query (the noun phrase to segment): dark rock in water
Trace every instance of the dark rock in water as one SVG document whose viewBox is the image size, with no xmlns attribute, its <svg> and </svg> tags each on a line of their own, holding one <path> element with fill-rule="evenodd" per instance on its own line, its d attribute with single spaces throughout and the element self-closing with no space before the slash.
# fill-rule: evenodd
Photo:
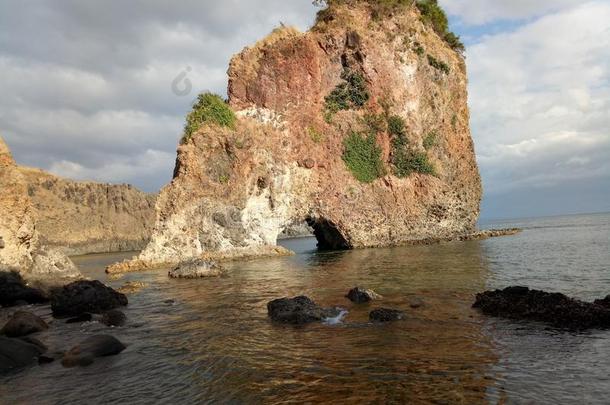
<svg viewBox="0 0 610 405">
<path fill-rule="evenodd" d="M 396 321 L 404 319 L 404 312 L 399 310 L 390 309 L 384 308 L 380 308 L 374 310 L 370 312 L 369 317 L 370 321 L 375 322 L 387 322 Z"/>
<path fill-rule="evenodd" d="M 82 323 L 87 322 L 91 322 L 93 318 L 92 314 L 88 313 L 84 313 L 76 317 L 68 319 L 65 324 Z"/>
<path fill-rule="evenodd" d="M 88 366 L 94 362 L 95 358 L 116 355 L 120 353 L 126 348 L 120 341 L 113 337 L 108 335 L 96 335 L 88 338 L 67 352 L 62 360 L 62 365 L 65 367 Z"/>
<path fill-rule="evenodd" d="M 21 339 L 2 337 L 0 337 L 0 374 L 23 368 L 27 366 L 35 364 L 42 353 L 46 351 L 45 345 L 40 346 Z"/>
<path fill-rule="evenodd" d="M 602 306 L 606 308 L 610 309 L 610 296 L 609 294 L 606 298 L 597 300 L 594 301 L 594 304 Z"/>
<path fill-rule="evenodd" d="M 175 300 L 171 299 L 168 299 L 164 301 L 163 302 L 168 305 L 173 305 L 175 304 Z"/>
<path fill-rule="evenodd" d="M 293 298 L 284 298 L 271 301 L 267 305 L 269 317 L 276 322 L 291 324 L 303 324 L 321 321 L 338 316 L 341 310 L 335 308 L 322 308 L 309 298 L 304 296 L 300 296 Z"/>
<path fill-rule="evenodd" d="M 16 311 L 0 332 L 0 334 L 10 337 L 21 337 L 48 329 L 47 323 L 39 317 L 29 312 L 23 311 Z"/>
<path fill-rule="evenodd" d="M 128 304 L 128 300 L 126 296 L 120 293 L 96 280 L 92 281 L 77 281 L 54 291 L 52 295 L 51 306 L 54 317 L 63 317 L 78 316 L 84 313 L 102 313 Z"/>
<path fill-rule="evenodd" d="M 487 315 L 512 319 L 519 319 L 546 322 L 556 327 L 572 329 L 606 328 L 610 327 L 610 307 L 605 306 L 605 300 L 599 300 L 594 303 L 585 302 L 570 298 L 560 293 L 552 293 L 536 290 L 531 290 L 526 287 L 509 287 L 503 290 L 489 291 L 477 294 L 476 301 L 473 306 Z"/>
<path fill-rule="evenodd" d="M 105 325 L 110 327 L 114 327 L 123 326 L 126 322 L 127 318 L 125 314 L 121 311 L 117 310 L 112 310 L 103 314 L 100 322 Z"/>
<path fill-rule="evenodd" d="M 381 296 L 373 291 L 368 289 L 363 289 L 358 287 L 354 287 L 356 288 L 351 289 L 345 297 L 355 303 L 366 303 L 378 299 L 382 298 Z"/>
<path fill-rule="evenodd" d="M 49 364 L 55 361 L 55 358 L 51 357 L 47 357 L 47 356 L 42 355 L 38 357 L 38 364 L 40 365 Z"/>
<path fill-rule="evenodd" d="M 0 305 L 4 307 L 14 306 L 18 304 L 28 303 L 29 304 L 36 304 L 48 302 L 49 300 L 42 291 L 26 286 L 21 276 L 16 272 L 0 272 Z"/>
<path fill-rule="evenodd" d="M 409 302 L 410 307 L 414 309 L 421 308 L 424 304 L 423 300 L 419 298 L 411 298 Z"/>
<path fill-rule="evenodd" d="M 168 276 L 172 278 L 194 279 L 198 278 L 217 277 L 223 274 L 223 269 L 214 262 L 206 261 L 195 261 L 195 262 L 183 264 L 168 272 Z"/>
</svg>

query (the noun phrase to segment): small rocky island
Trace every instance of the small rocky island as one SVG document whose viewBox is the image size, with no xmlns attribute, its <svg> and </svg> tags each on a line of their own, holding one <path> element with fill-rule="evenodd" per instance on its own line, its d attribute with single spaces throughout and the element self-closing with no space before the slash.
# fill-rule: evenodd
<svg viewBox="0 0 610 405">
<path fill-rule="evenodd" d="M 481 196 L 481 183 L 469 127 L 466 66 L 460 45 L 432 24 L 418 7 L 395 6 L 387 9 L 362 1 L 333 1 L 320 13 L 314 26 L 305 34 L 284 25 L 232 58 L 229 69 L 228 102 L 212 94 L 202 94 L 187 119 L 184 136 L 178 150 L 173 181 L 162 190 L 156 206 L 157 221 L 150 243 L 136 259 L 109 267 L 108 272 L 124 272 L 177 264 L 198 259 L 219 260 L 289 254 L 277 245 L 278 236 L 290 224 L 306 222 L 313 230 L 321 249 L 349 249 L 483 238 L 496 235 L 476 232 Z"/>
</svg>

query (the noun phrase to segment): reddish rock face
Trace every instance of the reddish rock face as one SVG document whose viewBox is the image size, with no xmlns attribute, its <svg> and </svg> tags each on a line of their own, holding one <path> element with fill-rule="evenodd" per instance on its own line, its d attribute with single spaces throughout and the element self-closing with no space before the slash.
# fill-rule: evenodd
<svg viewBox="0 0 610 405">
<path fill-rule="evenodd" d="M 281 28 L 233 58 L 229 68 L 229 103 L 239 118 L 235 130 L 206 125 L 178 150 L 176 177 L 162 192 L 157 204 L 158 220 L 151 243 L 137 261 L 120 266 L 119 271 L 210 256 L 234 257 L 269 253 L 279 233 L 286 225 L 307 220 L 313 227 L 321 246 L 344 248 L 384 246 L 451 238 L 472 232 L 478 219 L 481 194 L 481 184 L 470 134 L 464 59 L 422 22 L 416 7 L 408 7 L 386 19 L 376 20 L 365 3 L 331 7 L 309 32 L 301 33 L 289 28 Z M 345 163 L 346 140 L 352 132 L 372 134 L 380 151 L 381 175 L 369 182 L 360 182 Z M 396 136 L 390 133 L 386 124 L 376 129 L 369 120 L 373 117 L 399 116 L 405 124 L 404 139 L 410 150 L 424 156 L 434 169 L 434 174 L 424 174 L 423 170 L 399 177 L 394 163 Z M 329 115 L 325 98 L 345 84 L 345 72 L 357 74 L 366 90 L 365 102 L 354 101 L 344 110 Z M 435 134 L 433 143 L 427 141 L 431 134 Z"/>
</svg>

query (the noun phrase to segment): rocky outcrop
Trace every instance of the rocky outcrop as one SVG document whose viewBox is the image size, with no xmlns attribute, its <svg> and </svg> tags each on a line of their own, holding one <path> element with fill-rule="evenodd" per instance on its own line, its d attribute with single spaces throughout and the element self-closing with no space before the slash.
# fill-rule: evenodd
<svg viewBox="0 0 610 405">
<path fill-rule="evenodd" d="M 354 287 L 356 288 L 351 289 L 346 296 L 349 300 L 355 303 L 365 303 L 382 298 L 380 295 L 369 289 L 365 289 L 358 287 Z"/>
<path fill-rule="evenodd" d="M 214 262 L 202 261 L 195 261 L 197 262 L 185 263 L 169 271 L 168 275 L 170 278 L 185 279 L 192 279 L 213 277 L 217 277 L 223 274 L 223 269 Z"/>
<path fill-rule="evenodd" d="M 27 341 L 20 339 L 15 339 L 3 337 L 0 337 L 0 374 L 12 372 L 30 365 L 35 364 L 40 357 L 47 349 L 43 345 L 33 341 Z"/>
<path fill-rule="evenodd" d="M 156 195 L 143 193 L 130 185 L 116 185 L 74 181 L 58 177 L 37 169 L 22 167 L 18 168 L 25 180 L 29 197 L 38 213 L 36 226 L 42 244 L 56 248 L 68 255 L 140 250 L 145 247 L 149 240 L 155 220 L 154 208 Z"/>
<path fill-rule="evenodd" d="M 367 1 L 337 2 L 321 14 L 315 26 L 306 34 L 284 27 L 234 57 L 229 68 L 229 103 L 238 118 L 235 124 L 223 127 L 208 123 L 186 138 L 179 148 L 173 182 L 162 190 L 157 203 L 157 221 L 151 242 L 136 260 L 110 267 L 108 272 L 121 272 L 177 263 L 203 257 L 214 259 L 259 256 L 286 252 L 274 247 L 281 232 L 292 224 L 306 222 L 312 227 L 320 248 L 343 249 L 398 245 L 427 241 L 450 240 L 474 233 L 479 213 L 481 184 L 469 127 L 466 66 L 463 57 L 451 48 L 422 18 L 415 6 L 403 6 L 380 20 Z"/>
<path fill-rule="evenodd" d="M 48 327 L 47 323 L 42 319 L 33 313 L 25 311 L 16 311 L 13 315 L 0 331 L 0 334 L 10 337 L 19 337 L 26 336 L 30 334 L 43 331 L 49 328 Z"/>
<path fill-rule="evenodd" d="M 80 274 L 72 262 L 61 252 L 45 246 L 37 230 L 38 217 L 29 196 L 27 182 L 15 163 L 5 142 L 0 137 L 0 238 L 2 242 L 0 250 L 0 271 L 18 271 L 27 281 L 46 283 L 61 283 L 66 280 L 80 277 Z"/>
<path fill-rule="evenodd" d="M 610 308 L 607 304 L 607 298 L 603 300 L 598 300 L 593 303 L 585 302 L 568 297 L 560 293 L 552 293 L 530 289 L 526 287 L 515 286 L 506 288 L 502 290 L 489 291 L 477 294 L 475 303 L 473 307 L 478 309 L 483 313 L 487 315 L 512 319 L 545 322 L 557 327 L 579 330 L 593 328 L 601 328 L 606 329 L 610 328 Z"/>
</svg>

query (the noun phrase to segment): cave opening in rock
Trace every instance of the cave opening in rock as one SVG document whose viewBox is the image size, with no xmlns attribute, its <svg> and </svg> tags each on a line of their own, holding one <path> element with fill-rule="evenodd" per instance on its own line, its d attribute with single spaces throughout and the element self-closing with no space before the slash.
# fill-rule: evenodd
<svg viewBox="0 0 610 405">
<path fill-rule="evenodd" d="M 352 247 L 334 223 L 324 218 L 318 218 L 308 217 L 306 220 L 307 224 L 313 229 L 313 233 L 317 240 L 317 246 L 319 250 L 347 250 L 352 248 Z"/>
</svg>

